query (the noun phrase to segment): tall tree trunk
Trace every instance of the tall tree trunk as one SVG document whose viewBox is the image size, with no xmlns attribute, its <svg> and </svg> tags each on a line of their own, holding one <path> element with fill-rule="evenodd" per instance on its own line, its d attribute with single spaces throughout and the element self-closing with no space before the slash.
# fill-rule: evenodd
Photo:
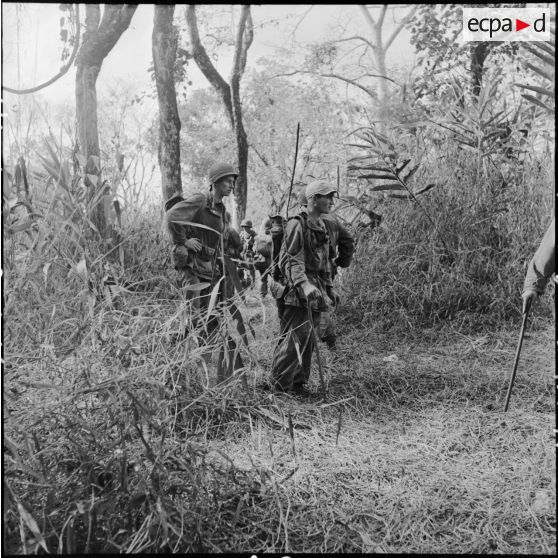
<svg viewBox="0 0 558 558">
<path fill-rule="evenodd" d="M 240 94 L 240 81 L 245 68 L 248 49 L 253 39 L 253 27 L 251 18 L 250 7 L 245 5 L 242 10 L 237 32 L 236 45 L 230 81 L 232 108 L 232 117 L 236 140 L 239 175 L 235 190 L 236 206 L 236 219 L 239 224 L 246 215 L 248 182 L 247 176 L 248 168 L 249 147 L 246 133 L 243 124 Z"/>
<path fill-rule="evenodd" d="M 152 36 L 152 49 L 159 108 L 159 130 L 158 157 L 162 180 L 163 201 L 167 200 L 174 194 L 182 194 L 180 158 L 180 134 L 181 124 L 178 113 L 174 75 L 178 38 L 176 30 L 172 25 L 175 5 L 154 5 L 154 24 Z"/>
<path fill-rule="evenodd" d="M 475 98 L 479 95 L 482 85 L 485 61 L 495 44 L 500 44 L 498 43 L 480 42 L 471 46 L 471 71 L 472 91 Z"/>
<path fill-rule="evenodd" d="M 111 203 L 102 180 L 98 128 L 96 82 L 104 60 L 128 26 L 138 5 L 106 5 L 101 19 L 100 4 L 86 4 L 85 31 L 82 44 L 76 58 L 76 111 L 78 138 L 81 152 L 85 159 L 85 184 L 88 188 L 91 207 L 91 219 L 102 237 L 107 237 L 107 210 Z"/>
<path fill-rule="evenodd" d="M 243 220 L 246 214 L 248 190 L 248 180 L 247 175 L 249 152 L 249 146 L 242 119 L 242 108 L 240 100 L 240 81 L 246 67 L 247 52 L 253 41 L 253 24 L 249 5 L 243 5 L 238 26 L 230 85 L 225 81 L 216 69 L 201 42 L 199 35 L 195 5 L 188 5 L 186 13 L 192 55 L 199 68 L 214 88 L 221 96 L 235 136 L 238 168 L 239 174 L 235 190 L 235 213 L 232 224 L 236 225 Z"/>
</svg>

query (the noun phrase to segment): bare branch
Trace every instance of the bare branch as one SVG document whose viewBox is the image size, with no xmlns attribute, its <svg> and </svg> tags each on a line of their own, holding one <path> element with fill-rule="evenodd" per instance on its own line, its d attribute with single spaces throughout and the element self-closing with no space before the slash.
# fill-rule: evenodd
<svg viewBox="0 0 558 558">
<path fill-rule="evenodd" d="M 362 5 L 359 5 L 360 10 L 364 17 L 367 22 L 372 29 L 375 29 L 376 23 L 373 18 L 366 6 Z"/>
<path fill-rule="evenodd" d="M 350 37 L 339 39 L 332 41 L 332 43 L 346 42 L 348 41 L 359 40 L 365 43 L 373 49 L 376 48 L 374 44 L 364 37 L 360 36 L 354 36 Z"/>
<path fill-rule="evenodd" d="M 396 37 L 401 31 L 406 24 L 410 21 L 416 12 L 419 6 L 414 6 L 411 10 L 402 20 L 397 27 L 396 27 L 384 46 L 384 50 L 387 51 L 390 46 L 393 42 Z"/>
<path fill-rule="evenodd" d="M 68 72 L 72 65 L 76 57 L 79 48 L 80 36 L 79 4 L 75 4 L 76 35 L 74 41 L 74 47 L 68 62 L 62 67 L 57 75 L 40 85 L 25 89 L 16 89 L 3 85 L 2 88 L 6 91 L 14 94 L 21 95 L 33 93 L 45 88 L 55 82 Z"/>
<path fill-rule="evenodd" d="M 381 30 L 383 23 L 387 10 L 387 4 L 383 4 L 381 10 L 379 17 L 378 16 L 377 28 Z"/>
<path fill-rule="evenodd" d="M 262 162 L 266 167 L 269 167 L 269 164 L 265 157 L 263 156 L 255 146 L 255 145 L 251 143 L 250 142 L 249 147 L 251 147 Z"/>
<path fill-rule="evenodd" d="M 289 77 L 297 74 L 302 73 L 324 77 L 330 77 L 342 80 L 350 84 L 357 86 L 366 91 L 371 95 L 375 97 L 375 92 L 373 95 L 369 90 L 364 88 L 361 84 L 357 84 L 356 80 L 361 79 L 364 77 L 371 77 L 384 79 L 390 81 L 399 86 L 401 85 L 391 78 L 383 75 L 375 74 L 363 74 L 363 75 L 353 79 L 345 78 L 337 74 L 325 73 L 319 73 L 307 70 L 293 70 L 295 71 L 278 74 L 269 77 L 272 79 L 278 77 Z"/>
<path fill-rule="evenodd" d="M 230 86 L 222 77 L 212 63 L 205 49 L 201 43 L 197 24 L 196 9 L 196 5 L 188 4 L 186 11 L 186 19 L 188 26 L 190 43 L 192 48 L 192 55 L 198 66 L 206 78 L 211 84 L 221 95 L 231 122 L 233 122 L 233 115 Z"/>
</svg>

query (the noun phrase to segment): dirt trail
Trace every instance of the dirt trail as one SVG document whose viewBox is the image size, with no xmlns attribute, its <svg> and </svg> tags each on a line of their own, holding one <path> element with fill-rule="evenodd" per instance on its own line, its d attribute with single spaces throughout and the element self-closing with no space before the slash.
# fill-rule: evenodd
<svg viewBox="0 0 558 558">
<path fill-rule="evenodd" d="M 295 426 L 292 440 L 285 420 L 283 428 L 268 421 L 253 421 L 250 433 L 221 445 L 238 467 L 249 468 L 255 464 L 273 478 L 280 496 L 290 511 L 282 520 L 284 534 L 275 550 L 337 552 L 555 553 L 556 492 L 553 429 L 554 331 L 551 327 L 527 333 L 509 411 L 502 413 L 518 332 L 499 332 L 475 337 L 456 334 L 450 341 L 406 344 L 366 337 L 366 331 L 344 340 L 336 357 L 323 348 L 329 386 L 329 402 L 342 401 L 330 406 L 268 396 L 272 411 L 279 419 L 291 413 Z M 317 370 L 313 371 L 313 388 L 318 391 Z M 259 354 L 269 355 L 270 347 L 259 346 Z"/>
</svg>

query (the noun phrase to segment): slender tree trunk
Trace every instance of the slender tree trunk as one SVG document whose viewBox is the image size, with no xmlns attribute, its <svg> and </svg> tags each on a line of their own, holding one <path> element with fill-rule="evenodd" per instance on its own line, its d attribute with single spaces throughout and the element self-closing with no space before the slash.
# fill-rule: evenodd
<svg viewBox="0 0 558 558">
<path fill-rule="evenodd" d="M 245 69 L 246 64 L 247 52 L 253 41 L 253 25 L 249 5 L 243 5 L 237 31 L 235 49 L 230 84 L 225 81 L 214 66 L 201 42 L 197 25 L 197 19 L 194 5 L 189 5 L 186 12 L 190 43 L 193 57 L 199 68 L 214 88 L 221 96 L 235 136 L 238 168 L 239 174 L 235 190 L 235 217 L 233 224 L 240 222 L 245 218 L 247 206 L 248 186 L 247 174 L 249 153 L 249 146 L 242 119 L 242 108 L 240 98 L 240 81 Z"/>
<path fill-rule="evenodd" d="M 482 85 L 485 61 L 493 47 L 495 43 L 479 42 L 479 43 L 471 47 L 471 73 L 472 91 L 475 98 L 479 95 Z"/>
<path fill-rule="evenodd" d="M 100 152 L 98 128 L 96 82 L 104 60 L 129 25 L 137 5 L 106 5 L 101 19 L 100 4 L 86 4 L 85 31 L 82 44 L 76 58 L 76 109 L 77 127 L 80 149 L 85 159 L 85 184 L 88 188 L 91 214 L 91 219 L 102 237 L 106 238 L 108 233 L 107 216 L 111 201 L 103 184 L 101 173 Z"/>
<path fill-rule="evenodd" d="M 182 194 L 180 158 L 180 134 L 181 124 L 178 113 L 174 75 L 178 38 L 176 30 L 172 25 L 175 5 L 154 5 L 154 24 L 152 38 L 152 49 L 159 108 L 159 130 L 158 157 L 162 180 L 163 201 L 167 200 L 174 194 Z"/>
</svg>

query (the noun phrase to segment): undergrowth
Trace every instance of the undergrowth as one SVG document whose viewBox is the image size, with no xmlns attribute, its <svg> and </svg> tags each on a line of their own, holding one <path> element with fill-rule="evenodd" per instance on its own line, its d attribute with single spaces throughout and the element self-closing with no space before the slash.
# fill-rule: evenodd
<svg viewBox="0 0 558 558">
<path fill-rule="evenodd" d="M 387 203 L 382 227 L 359 241 L 355 264 L 339 278 L 345 301 L 336 319 L 343 338 L 337 355 L 321 349 L 329 398 L 307 402 L 270 394 L 256 387 L 267 376 L 279 329 L 273 302 L 257 302 L 251 290 L 240 304 L 248 328 L 249 346 L 242 342 L 226 309 L 223 323 L 237 340 L 246 368 L 223 384 L 215 385 L 214 360 L 208 359 L 199 328 L 192 326 L 184 294 L 178 289 L 158 211 L 133 218 L 119 232 L 122 248 L 95 242 L 70 187 L 64 190 L 62 206 L 43 202 L 43 219 L 32 219 L 20 230 L 7 231 L 4 273 L 4 549 L 5 553 L 202 552 L 555 552 L 553 456 L 549 425 L 553 407 L 546 355 L 538 365 L 533 351 L 528 371 L 517 379 L 512 410 L 505 418 L 499 413 L 519 324 L 519 292 L 525 264 L 546 224 L 548 196 L 542 187 L 526 194 L 534 181 L 548 178 L 530 169 L 528 178 L 505 190 L 505 202 L 468 182 L 465 162 L 455 161 L 464 168 L 462 182 L 429 191 L 429 214 L 438 216 L 436 230 L 413 204 Z M 548 299 L 539 300 L 533 317 L 541 332 L 548 330 Z M 314 369 L 311 389 L 319 393 L 318 373 Z M 450 254 L 440 249 L 440 236 L 452 248 Z M 452 173 L 440 170 L 442 182 Z"/>
</svg>

